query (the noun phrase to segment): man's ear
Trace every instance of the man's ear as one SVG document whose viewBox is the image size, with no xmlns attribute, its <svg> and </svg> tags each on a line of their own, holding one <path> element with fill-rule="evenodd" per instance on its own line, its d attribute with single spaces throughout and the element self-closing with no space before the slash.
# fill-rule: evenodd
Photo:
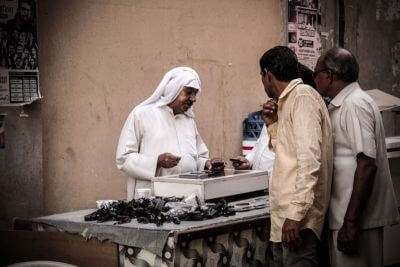
<svg viewBox="0 0 400 267">
<path fill-rule="evenodd" d="M 327 71 L 327 72 L 329 80 L 329 84 L 332 84 L 334 80 L 334 75 L 332 71 L 330 70 Z"/>
<path fill-rule="evenodd" d="M 266 74 L 267 76 L 266 77 L 269 83 L 270 81 L 270 84 L 275 77 L 273 73 L 269 71 L 267 71 Z"/>
</svg>

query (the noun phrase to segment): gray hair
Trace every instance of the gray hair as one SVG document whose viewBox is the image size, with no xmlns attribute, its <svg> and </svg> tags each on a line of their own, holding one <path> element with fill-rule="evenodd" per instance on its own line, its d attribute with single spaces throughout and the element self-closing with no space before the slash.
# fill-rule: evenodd
<svg viewBox="0 0 400 267">
<path fill-rule="evenodd" d="M 346 82 L 354 82 L 358 80 L 359 66 L 356 59 L 353 54 L 349 51 L 345 49 L 341 48 L 333 48 L 328 50 L 324 56 L 322 62 L 321 62 L 323 67 L 329 69 L 335 75 L 337 80 L 340 80 Z"/>
</svg>

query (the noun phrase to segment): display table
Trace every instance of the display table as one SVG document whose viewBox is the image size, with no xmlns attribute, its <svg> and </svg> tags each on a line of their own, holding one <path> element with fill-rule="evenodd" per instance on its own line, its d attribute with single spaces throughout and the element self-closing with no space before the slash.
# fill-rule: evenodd
<svg viewBox="0 0 400 267">
<path fill-rule="evenodd" d="M 82 238 L 104 240 L 110 241 L 118 246 L 118 259 L 115 259 L 119 266 L 265 266 L 269 264 L 267 256 L 270 224 L 268 210 L 264 208 L 242 212 L 238 212 L 235 216 L 222 217 L 201 221 L 184 221 L 180 224 L 166 223 L 159 227 L 154 224 L 139 224 L 135 219 L 126 224 L 114 225 L 115 222 L 98 223 L 94 222 L 85 222 L 83 217 L 95 210 L 84 210 L 36 218 L 31 220 L 33 228 L 37 233 L 62 232 L 65 236 L 79 234 Z M 71 264 L 75 262 L 64 261 Z"/>
</svg>

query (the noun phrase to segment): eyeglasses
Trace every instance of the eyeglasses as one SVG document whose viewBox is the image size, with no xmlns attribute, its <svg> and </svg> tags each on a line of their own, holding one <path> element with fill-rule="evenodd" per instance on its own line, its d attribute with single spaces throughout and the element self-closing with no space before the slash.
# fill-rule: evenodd
<svg viewBox="0 0 400 267">
<path fill-rule="evenodd" d="M 331 69 L 327 68 L 323 68 L 325 69 L 322 69 L 318 71 L 314 71 L 312 75 L 314 79 L 317 77 L 320 72 L 323 72 Z"/>
</svg>

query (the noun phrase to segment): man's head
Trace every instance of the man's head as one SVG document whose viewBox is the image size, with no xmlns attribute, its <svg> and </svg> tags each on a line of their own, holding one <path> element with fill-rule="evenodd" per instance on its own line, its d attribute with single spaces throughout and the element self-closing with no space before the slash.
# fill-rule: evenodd
<svg viewBox="0 0 400 267">
<path fill-rule="evenodd" d="M 348 84 L 354 82 L 358 81 L 359 66 L 355 57 L 348 50 L 341 48 L 332 48 L 320 56 L 317 62 L 313 76 L 318 89 L 323 95 L 328 96 L 332 98 L 342 89 Z"/>
<path fill-rule="evenodd" d="M 0 66 L 5 67 L 7 66 L 7 62 L 5 58 L 3 56 L 0 61 Z"/>
<path fill-rule="evenodd" d="M 18 29 L 14 29 L 12 33 L 12 36 L 15 42 L 18 42 L 19 40 L 19 30 Z"/>
<path fill-rule="evenodd" d="M 19 3 L 18 9 L 19 13 L 19 17 L 25 22 L 27 22 L 31 19 L 32 11 L 32 4 L 30 1 L 26 0 L 20 0 Z"/>
<path fill-rule="evenodd" d="M 24 43 L 26 42 L 26 38 L 27 36 L 26 32 L 21 32 L 19 35 L 19 42 Z"/>
<path fill-rule="evenodd" d="M 311 69 L 299 62 L 298 67 L 298 75 L 303 81 L 303 83 L 312 87 L 316 90 L 318 91 L 314 79 L 313 75 L 314 73 Z M 324 101 L 327 106 L 329 105 L 331 99 L 329 97 L 325 96 L 324 96 L 319 92 L 322 97 Z"/>
<path fill-rule="evenodd" d="M 299 62 L 298 65 L 298 77 L 302 79 L 304 84 L 306 84 L 316 89 L 316 85 L 314 81 L 313 75 L 313 71 L 311 69 Z"/>
<path fill-rule="evenodd" d="M 281 46 L 277 46 L 265 52 L 263 56 L 260 59 L 260 65 L 262 80 L 264 87 L 265 91 L 269 97 L 274 98 L 278 98 L 278 94 L 276 89 L 274 85 L 274 81 L 285 82 L 289 82 L 294 79 L 298 77 L 298 63 L 297 58 L 295 54 L 292 50 L 287 47 Z"/>
<path fill-rule="evenodd" d="M 9 53 L 10 55 L 14 55 L 15 53 L 15 49 L 14 45 L 10 44 L 8 48 L 9 49 Z"/>
<path fill-rule="evenodd" d="M 187 87 L 185 86 L 174 100 L 169 104 L 167 105 L 173 110 L 174 114 L 182 114 L 189 110 L 196 101 L 196 97 L 197 93 L 199 90 L 195 88 L 191 87 Z"/>
<path fill-rule="evenodd" d="M 23 46 L 19 44 L 18 43 L 16 51 L 17 55 L 22 57 L 23 51 Z"/>
<path fill-rule="evenodd" d="M 158 106 L 169 106 L 173 110 L 174 114 L 184 114 L 190 117 L 194 117 L 191 107 L 201 92 L 201 82 L 199 76 L 195 70 L 189 67 L 176 67 L 167 72 L 151 96 L 147 99 L 138 105 L 135 109 L 148 105 L 157 103 Z"/>
<path fill-rule="evenodd" d="M 23 65 L 23 61 L 21 57 L 17 57 L 15 61 L 15 68 L 17 69 L 21 69 Z"/>
</svg>

